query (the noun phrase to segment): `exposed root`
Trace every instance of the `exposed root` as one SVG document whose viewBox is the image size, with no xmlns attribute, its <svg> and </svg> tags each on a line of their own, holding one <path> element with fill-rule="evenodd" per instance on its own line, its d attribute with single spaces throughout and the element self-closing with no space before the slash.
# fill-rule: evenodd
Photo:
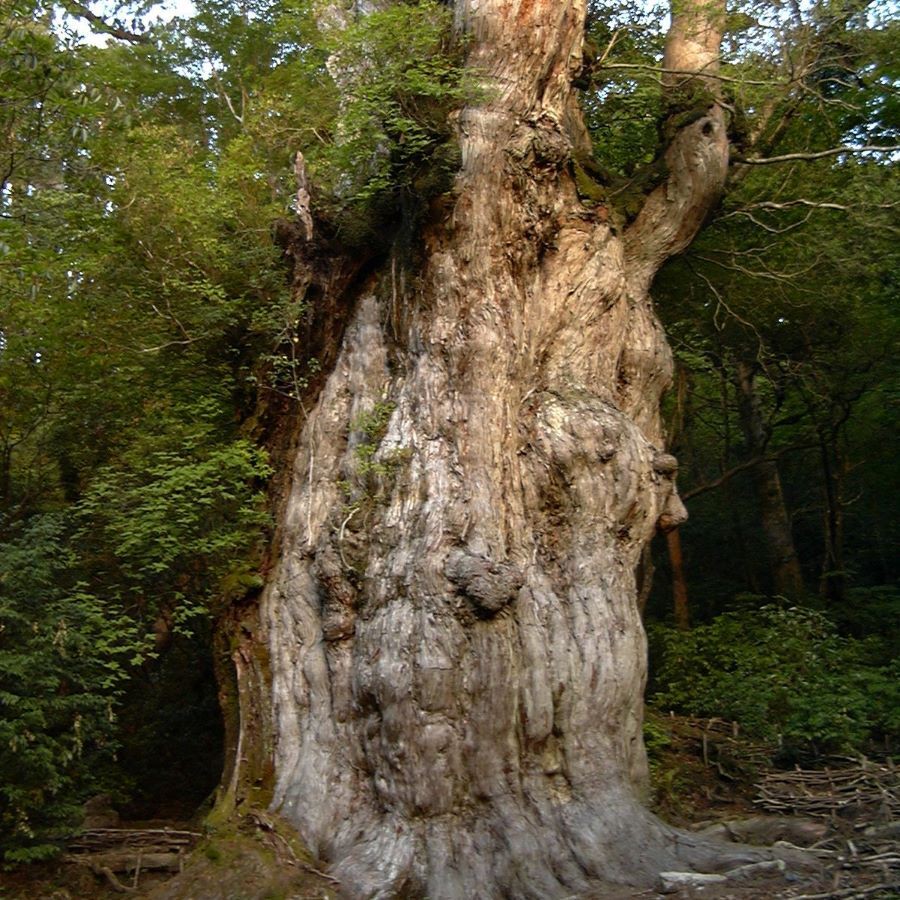
<svg viewBox="0 0 900 900">
<path fill-rule="evenodd" d="M 310 874 L 315 875 L 339 887 L 341 883 L 335 878 L 304 860 L 298 855 L 291 843 L 280 832 L 277 824 L 273 818 L 260 810 L 255 810 L 247 814 L 246 818 L 255 824 L 266 836 L 268 845 L 274 850 L 278 863 L 297 867 Z"/>
</svg>

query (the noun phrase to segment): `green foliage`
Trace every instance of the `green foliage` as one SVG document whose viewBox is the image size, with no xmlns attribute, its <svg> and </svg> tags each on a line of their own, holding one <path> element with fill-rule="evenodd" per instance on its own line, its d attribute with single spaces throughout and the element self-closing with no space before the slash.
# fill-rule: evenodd
<svg viewBox="0 0 900 900">
<path fill-rule="evenodd" d="M 264 452 L 246 440 L 223 441 L 215 432 L 217 404 L 211 399 L 176 408 L 177 420 L 164 422 L 163 430 L 130 449 L 116 465 L 99 469 L 78 507 L 82 541 L 95 548 L 98 565 L 121 586 L 123 603 L 145 615 L 156 615 L 165 610 L 179 624 L 206 612 L 226 581 L 233 583 L 244 568 L 266 522 L 262 498 L 254 484 L 270 475 Z"/>
<path fill-rule="evenodd" d="M 682 801 L 680 799 L 686 792 L 689 782 L 690 774 L 684 770 L 675 752 L 674 738 L 666 718 L 647 708 L 642 730 L 644 743 L 647 752 L 650 776 L 652 807 L 670 816 L 679 814 Z"/>
<path fill-rule="evenodd" d="M 900 659 L 900 587 L 893 585 L 856 586 L 848 591 L 848 601 L 846 605 L 830 613 L 843 632 L 866 640 L 878 653 L 881 658 L 892 660 Z"/>
<path fill-rule="evenodd" d="M 866 617 L 867 595 L 861 604 L 847 604 L 848 588 L 894 583 L 900 538 L 897 510 L 898 484 L 891 437 L 896 430 L 897 342 L 900 332 L 896 301 L 898 262 L 893 220 L 900 184 L 896 169 L 882 156 L 846 155 L 795 164 L 746 167 L 731 182 L 720 208 L 688 251 L 661 270 L 653 289 L 659 312 L 676 353 L 679 389 L 667 409 L 670 439 L 681 464 L 680 487 L 685 495 L 721 481 L 719 487 L 688 500 L 690 524 L 681 531 L 696 621 L 723 610 L 723 599 L 742 591 L 776 591 L 763 530 L 758 527 L 765 498 L 748 463 L 763 452 L 776 464 L 782 487 L 785 514 L 809 592 L 829 595 L 828 613 L 847 634 L 860 634 L 853 617 Z M 770 55 L 764 20 L 778 10 L 748 9 L 750 15 L 726 39 L 733 142 L 747 156 L 774 156 L 850 144 L 896 144 L 897 132 L 885 87 L 896 80 L 896 63 L 886 44 L 897 27 L 880 20 L 878 3 L 863 18 L 852 4 L 797 12 L 779 37 L 787 60 L 811 59 L 803 86 L 793 85 Z M 754 398 L 762 430 L 755 439 L 749 439 L 737 372 L 752 371 Z M 739 116 L 747 127 L 742 137 L 733 128 Z"/>
<path fill-rule="evenodd" d="M 0 838 L 6 860 L 24 860 L 54 851 L 53 838 L 77 823 L 81 801 L 101 787 L 128 787 L 112 751 L 134 754 L 117 716 L 124 698 L 152 707 L 154 657 L 146 636 L 158 619 L 177 629 L 206 616 L 258 584 L 255 550 L 265 527 L 261 491 L 268 469 L 264 454 L 238 432 L 252 400 L 245 378 L 284 320 L 291 296 L 279 250 L 271 242 L 271 221 L 285 206 L 258 174 L 260 153 L 249 137 L 230 134 L 203 111 L 204 91 L 176 67 L 167 40 L 135 48 L 83 46 L 25 3 L 1 8 L 0 79 L 4 96 L 17 99 L 0 109 L 0 498 Z M 149 733 L 160 723 L 149 716 L 140 723 Z"/>
<path fill-rule="evenodd" d="M 725 718 L 739 723 L 748 735 L 781 741 L 786 753 L 823 753 L 864 749 L 867 742 L 877 737 L 897 736 L 896 704 L 898 697 L 896 670 L 871 661 L 867 644 L 839 636 L 830 622 L 820 613 L 810 610 L 766 606 L 759 610 L 727 613 L 690 631 L 679 631 L 657 625 L 651 629 L 651 641 L 658 659 L 651 701 L 655 707 L 693 715 Z"/>
<path fill-rule="evenodd" d="M 662 751 L 670 747 L 672 743 L 671 734 L 659 717 L 649 714 L 645 718 L 642 731 L 645 748 L 652 765 Z"/>
<path fill-rule="evenodd" d="M 461 44 L 452 42 L 452 10 L 431 0 L 416 4 L 398 4 L 371 13 L 332 36 L 327 47 L 344 101 L 332 127 L 330 143 L 313 158 L 313 173 L 331 195 L 321 199 L 346 229 L 375 212 L 378 216 L 406 205 L 419 204 L 429 195 L 446 189 L 459 162 L 455 144 L 451 143 L 450 113 L 475 95 L 475 86 L 463 65 Z"/>
<path fill-rule="evenodd" d="M 100 598 L 74 578 L 76 560 L 69 546 L 63 516 L 36 516 L 0 545 L 0 856 L 9 863 L 44 858 L 58 850 L 53 840 L 78 821 L 81 803 L 102 785 L 103 764 L 109 762 L 116 747 L 114 707 L 124 688 L 130 666 L 146 649 L 132 621 L 115 604 Z"/>
<path fill-rule="evenodd" d="M 350 98 L 344 105 L 335 124 L 332 151 L 325 157 L 337 192 L 351 200 L 366 200 L 384 191 L 411 187 L 439 146 L 450 138 L 449 113 L 466 101 L 471 89 L 465 81 L 460 48 L 451 45 L 451 10 L 437 3 L 427 2 L 414 5 L 399 4 L 369 14 L 333 36 L 329 48 L 342 92 Z"/>
<path fill-rule="evenodd" d="M 387 401 L 379 401 L 366 413 L 360 415 L 351 423 L 350 442 L 353 449 L 354 467 L 352 478 L 341 482 L 341 487 L 346 497 L 348 510 L 353 513 L 370 506 L 379 498 L 383 496 L 393 483 L 399 468 L 408 457 L 408 450 L 395 449 L 382 454 L 380 458 L 376 459 L 395 407 L 394 403 Z"/>
<path fill-rule="evenodd" d="M 638 69 L 627 71 L 604 69 L 600 62 L 621 65 L 656 66 L 661 56 L 665 35 L 664 20 L 669 10 L 663 5 L 633 3 L 626 0 L 596 0 L 589 5 L 586 34 L 587 48 L 586 68 L 590 71 L 582 97 L 585 120 L 593 142 L 595 156 L 613 180 L 629 179 L 641 167 L 651 163 L 660 152 L 659 120 L 663 110 L 663 97 L 657 80 Z"/>
</svg>

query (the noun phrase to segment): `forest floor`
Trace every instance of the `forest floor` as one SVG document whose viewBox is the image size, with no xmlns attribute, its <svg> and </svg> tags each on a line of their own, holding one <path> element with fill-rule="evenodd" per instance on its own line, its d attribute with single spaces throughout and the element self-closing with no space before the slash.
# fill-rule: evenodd
<svg viewBox="0 0 900 900">
<path fill-rule="evenodd" d="M 254 822 L 241 823 L 247 827 L 221 829 L 210 835 L 192 831 L 189 822 L 154 822 L 151 830 L 146 823 L 122 823 L 117 829 L 97 829 L 83 833 L 97 842 L 90 852 L 83 852 L 76 841 L 75 850 L 52 862 L 28 865 L 11 872 L 0 872 L 0 898 L 12 900 L 111 900 L 129 896 L 143 900 L 322 900 L 337 899 L 336 882 L 292 848 L 275 830 L 258 824 L 269 818 L 260 812 Z M 191 836 L 181 847 L 179 838 Z"/>
<path fill-rule="evenodd" d="M 900 772 L 889 759 L 836 759 L 813 768 L 775 769 L 765 764 L 770 749 L 747 742 L 728 724 L 716 721 L 651 717 L 648 735 L 656 811 L 674 825 L 726 841 L 780 848 L 790 855 L 792 847 L 804 847 L 820 868 L 812 873 L 770 864 L 728 879 L 645 890 L 611 886 L 571 900 L 655 900 L 666 897 L 720 900 L 887 900 L 900 898 Z M 275 818 L 259 810 L 243 817 L 240 826 L 209 832 L 193 823 L 177 821 L 122 823 L 118 829 L 92 829 L 72 839 L 62 859 L 0 874 L 0 898 L 15 900 L 110 900 L 128 895 L 145 900 L 328 900 L 339 897 L 336 882 L 296 845 Z"/>
</svg>

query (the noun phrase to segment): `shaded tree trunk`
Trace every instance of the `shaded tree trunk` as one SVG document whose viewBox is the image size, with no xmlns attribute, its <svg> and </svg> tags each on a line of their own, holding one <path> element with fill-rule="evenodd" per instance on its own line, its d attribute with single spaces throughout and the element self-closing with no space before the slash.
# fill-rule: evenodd
<svg viewBox="0 0 900 900">
<path fill-rule="evenodd" d="M 636 602 L 635 568 L 660 519 L 671 528 L 685 517 L 673 483 L 675 461 L 664 453 L 658 402 L 671 377 L 671 356 L 647 291 L 664 259 L 686 247 L 720 193 L 729 154 L 721 109 L 715 104 L 676 134 L 667 152 L 669 180 L 649 194 L 637 219 L 625 229 L 614 227 L 606 209 L 582 206 L 569 169 L 572 150 L 586 139 L 571 82 L 582 64 L 583 2 L 473 0 L 458 7 L 458 20 L 471 36 L 471 64 L 484 74 L 488 99 L 458 119 L 463 162 L 450 212 L 424 228 L 420 262 L 388 265 L 361 280 L 337 302 L 350 316 L 334 364 L 300 428 L 269 582 L 260 601 L 258 623 L 240 629 L 269 649 L 265 667 L 239 642 L 233 654 L 254 683 L 237 692 L 240 709 L 265 706 L 268 722 L 240 722 L 238 768 L 249 745 L 272 738 L 273 803 L 355 897 L 562 897 L 605 880 L 648 885 L 661 869 L 712 866 L 718 852 L 659 823 L 639 805 L 648 769 L 641 736 L 645 643 Z M 670 69 L 714 71 L 719 42 L 719 3 L 681 4 L 665 55 Z"/>
<path fill-rule="evenodd" d="M 773 591 L 777 594 L 789 597 L 801 595 L 804 590 L 803 578 L 792 535 L 790 519 L 787 513 L 779 471 L 775 460 L 762 459 L 752 469 L 760 511 L 762 532 L 766 548 Z M 753 457 L 762 455 L 766 452 L 767 437 L 755 385 L 755 372 L 752 365 L 740 360 L 737 364 L 736 378 L 739 415 L 749 455 Z"/>
<path fill-rule="evenodd" d="M 820 587 L 821 595 L 834 604 L 844 603 L 846 586 L 846 575 L 843 550 L 844 536 L 843 484 L 844 468 L 836 433 L 827 436 L 819 430 L 819 447 L 822 464 L 824 502 L 823 519 L 823 533 L 824 549 Z"/>
<path fill-rule="evenodd" d="M 672 575 L 673 613 L 676 626 L 682 630 L 688 630 L 690 626 L 690 615 L 687 585 L 684 569 L 681 541 L 679 532 L 677 528 L 666 533 L 667 548 Z"/>
</svg>

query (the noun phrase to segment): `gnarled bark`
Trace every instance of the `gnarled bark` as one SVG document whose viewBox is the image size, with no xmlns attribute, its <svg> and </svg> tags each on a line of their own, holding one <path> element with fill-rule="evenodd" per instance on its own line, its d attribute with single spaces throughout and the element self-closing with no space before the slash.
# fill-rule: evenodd
<svg viewBox="0 0 900 900">
<path fill-rule="evenodd" d="M 459 123 L 463 162 L 449 216 L 429 224 L 422 235 L 423 259 L 416 274 L 396 258 L 356 289 L 352 314 L 330 375 L 302 423 L 273 571 L 259 606 L 271 664 L 271 724 L 274 735 L 274 804 L 356 897 L 558 897 L 601 880 L 647 884 L 661 870 L 714 867 L 714 852 L 701 842 L 676 835 L 643 810 L 638 800 L 648 770 L 641 735 L 641 697 L 645 674 L 645 642 L 636 603 L 635 567 L 661 516 L 669 528 L 685 517 L 673 485 L 674 461 L 664 453 L 658 401 L 670 378 L 672 360 L 647 292 L 658 265 L 688 244 L 720 191 L 728 159 L 724 125 L 717 105 L 676 134 L 666 156 L 670 173 L 625 234 L 617 233 L 603 210 L 583 207 L 568 168 L 573 145 L 583 139 L 570 85 L 582 62 L 583 0 L 471 0 L 460 4 L 458 20 L 471 36 L 470 62 L 485 80 L 487 101 L 462 111 Z M 693 57 L 676 44 L 697 33 L 697 10 L 669 48 L 683 69 Z M 710 72 L 718 44 L 706 29 L 698 64 Z"/>
</svg>

